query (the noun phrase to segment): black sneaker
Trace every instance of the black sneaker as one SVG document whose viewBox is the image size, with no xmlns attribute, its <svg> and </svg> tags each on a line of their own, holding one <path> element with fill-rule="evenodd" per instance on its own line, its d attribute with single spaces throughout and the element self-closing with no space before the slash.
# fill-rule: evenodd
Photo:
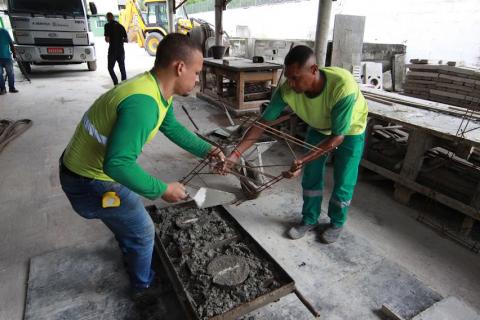
<svg viewBox="0 0 480 320">
<path fill-rule="evenodd" d="M 154 288 L 151 286 L 152 287 L 144 288 L 133 288 L 131 291 L 131 298 L 134 302 L 135 304 L 143 306 L 147 306 L 155 304 L 157 301 L 157 294 Z"/>
<path fill-rule="evenodd" d="M 11 93 L 18 93 L 19 91 L 15 88 L 10 88 L 9 91 Z"/>
<path fill-rule="evenodd" d="M 156 278 L 151 285 L 147 288 L 131 288 L 131 299 L 138 305 L 143 306 L 147 306 L 152 305 L 156 303 L 158 298 L 163 294 L 172 290 L 168 283 L 160 280 Z"/>
<path fill-rule="evenodd" d="M 0 95 L 5 95 L 6 93 L 6 89 L 0 89 Z"/>
<path fill-rule="evenodd" d="M 323 232 L 320 236 L 320 240 L 326 244 L 330 244 L 336 242 L 339 238 L 343 229 L 343 227 L 337 227 L 331 224 L 329 225 Z"/>
</svg>

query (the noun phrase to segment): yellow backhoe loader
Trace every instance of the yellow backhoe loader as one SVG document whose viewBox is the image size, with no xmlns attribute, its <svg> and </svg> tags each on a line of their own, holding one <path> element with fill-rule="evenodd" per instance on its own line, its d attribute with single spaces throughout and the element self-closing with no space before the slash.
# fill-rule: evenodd
<svg viewBox="0 0 480 320">
<path fill-rule="evenodd" d="M 144 48 L 151 56 L 155 56 L 158 44 L 168 32 L 168 13 L 166 0 L 144 0 L 146 11 L 144 16 L 138 5 L 137 0 L 127 0 L 124 9 L 120 11 L 119 21 L 125 28 L 129 37 L 129 41 L 136 42 L 139 46 Z M 177 17 L 174 30 L 181 33 L 186 34 L 195 26 L 201 25 L 193 19 L 188 19 L 185 9 L 183 6 L 177 10 Z"/>
</svg>

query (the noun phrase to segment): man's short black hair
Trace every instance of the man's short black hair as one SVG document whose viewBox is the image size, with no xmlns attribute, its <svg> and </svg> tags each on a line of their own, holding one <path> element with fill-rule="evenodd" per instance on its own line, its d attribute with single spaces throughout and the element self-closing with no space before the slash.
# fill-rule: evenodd
<svg viewBox="0 0 480 320">
<path fill-rule="evenodd" d="M 107 19 L 109 17 L 114 18 L 114 15 L 110 12 L 109 11 L 106 15 Z"/>
<path fill-rule="evenodd" d="M 314 53 L 312 49 L 304 45 L 298 45 L 291 49 L 288 53 L 285 58 L 284 65 L 288 66 L 292 65 L 296 63 L 300 66 L 298 67 L 303 67 L 310 57 L 314 56 Z"/>
<path fill-rule="evenodd" d="M 171 33 L 164 37 L 160 42 L 157 48 L 156 57 L 155 61 L 154 68 L 165 68 L 169 66 L 173 61 L 177 60 L 181 60 L 187 63 L 191 60 L 192 55 L 195 50 L 202 52 L 201 48 L 195 43 L 186 35 L 178 33 Z"/>
</svg>

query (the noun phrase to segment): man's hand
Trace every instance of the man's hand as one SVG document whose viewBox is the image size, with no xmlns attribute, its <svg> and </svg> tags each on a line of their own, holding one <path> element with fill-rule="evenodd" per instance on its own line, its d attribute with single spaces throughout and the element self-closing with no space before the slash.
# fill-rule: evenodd
<svg viewBox="0 0 480 320">
<path fill-rule="evenodd" d="M 223 175 L 225 175 L 230 172 L 235 165 L 239 160 L 241 156 L 241 155 L 235 148 L 234 150 L 225 160 L 222 167 L 217 171 Z"/>
<path fill-rule="evenodd" d="M 208 153 L 207 158 L 212 165 L 213 163 L 213 172 L 223 174 L 222 169 L 224 165 L 226 156 L 223 153 L 220 148 L 213 146 L 210 152 Z"/>
<path fill-rule="evenodd" d="M 286 178 L 290 179 L 291 178 L 297 177 L 300 175 L 302 167 L 303 167 L 304 163 L 303 161 L 299 159 L 300 160 L 295 160 L 292 164 L 290 169 L 291 170 L 282 172 L 283 177 Z"/>
<path fill-rule="evenodd" d="M 169 184 L 168 185 L 167 189 L 162 196 L 162 199 L 167 202 L 174 203 L 172 202 L 177 202 L 183 200 L 187 198 L 186 190 L 184 185 L 178 182 L 173 182 Z"/>
<path fill-rule="evenodd" d="M 225 160 L 225 156 L 221 149 L 217 147 L 213 146 L 212 147 L 208 154 L 207 155 L 207 159 L 211 160 L 209 161 L 212 162 L 219 162 L 223 163 Z"/>
</svg>

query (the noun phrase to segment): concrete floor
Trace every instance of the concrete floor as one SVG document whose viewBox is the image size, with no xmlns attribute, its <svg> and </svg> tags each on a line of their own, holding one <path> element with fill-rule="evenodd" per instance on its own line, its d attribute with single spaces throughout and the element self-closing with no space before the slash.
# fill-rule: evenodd
<svg viewBox="0 0 480 320">
<path fill-rule="evenodd" d="M 230 209 L 238 220 L 282 265 L 294 278 L 299 288 L 326 315 L 323 319 L 379 319 L 372 302 L 359 297 L 370 293 L 362 292 L 362 283 L 378 281 L 378 267 L 391 265 L 407 271 L 443 296 L 457 296 L 476 308 L 480 297 L 480 256 L 470 252 L 415 221 L 417 210 L 398 204 L 393 200 L 391 187 L 387 184 L 359 181 L 345 233 L 340 242 L 332 246 L 321 245 L 313 232 L 301 240 L 292 241 L 285 238 L 284 233 L 289 224 L 297 219 L 301 203 L 299 181 L 284 181 L 258 199 Z M 99 69 L 95 72 L 86 72 L 86 65 L 49 67 L 34 67 L 31 84 L 20 81 L 17 86 L 21 92 L 0 97 L 0 118 L 28 118 L 34 121 L 33 127 L 19 138 L 13 141 L 0 155 L 0 296 L 0 320 L 15 320 L 23 317 L 29 258 L 60 248 L 96 243 L 112 238 L 109 232 L 99 221 L 86 221 L 74 213 L 59 186 L 57 169 L 58 159 L 82 115 L 96 97 L 112 86 L 106 67 L 106 46 L 98 39 Z M 146 147 L 139 161 L 150 172 L 167 181 L 178 180 L 193 167 L 195 160 L 160 135 Z M 220 111 L 192 98 L 177 100 L 186 104 L 202 129 L 214 128 L 215 123 L 226 124 L 225 118 Z M 283 299 L 276 305 L 269 306 L 256 313 L 261 318 L 303 318 L 299 314 L 307 314 L 296 298 L 290 296 Z M 127 72 L 130 77 L 150 68 L 154 61 L 143 50 L 129 44 L 127 48 Z M 279 146 L 268 152 L 265 158 L 271 163 L 288 163 L 288 151 Z M 215 180 L 211 184 L 235 189 L 234 179 Z M 189 127 L 193 128 L 177 103 L 176 116 Z M 366 276 L 359 282 L 358 273 Z M 327 190 L 331 185 L 331 176 L 327 184 Z"/>
</svg>

